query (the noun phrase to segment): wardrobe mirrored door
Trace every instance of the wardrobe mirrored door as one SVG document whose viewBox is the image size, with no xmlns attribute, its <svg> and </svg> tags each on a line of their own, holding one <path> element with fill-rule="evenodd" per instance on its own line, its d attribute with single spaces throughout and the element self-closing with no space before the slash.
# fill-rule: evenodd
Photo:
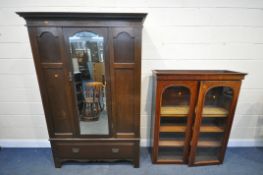
<svg viewBox="0 0 263 175">
<path fill-rule="evenodd" d="M 107 94 L 106 90 L 108 86 L 106 82 L 105 55 L 105 37 L 94 29 L 83 29 L 79 31 L 71 29 L 70 35 L 68 35 L 68 42 L 70 55 L 70 59 L 72 70 L 72 79 L 74 86 L 74 92 L 79 125 L 80 135 L 109 135 L 109 120 L 107 108 Z"/>
</svg>

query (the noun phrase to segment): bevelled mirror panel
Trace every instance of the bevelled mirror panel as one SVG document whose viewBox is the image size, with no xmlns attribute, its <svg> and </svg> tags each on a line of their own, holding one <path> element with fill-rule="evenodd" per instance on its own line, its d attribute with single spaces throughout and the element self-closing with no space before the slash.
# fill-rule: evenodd
<svg viewBox="0 0 263 175">
<path fill-rule="evenodd" d="M 106 105 L 106 91 L 105 70 L 104 37 L 92 32 L 87 31 L 84 31 L 73 34 L 75 35 L 69 37 L 71 58 L 73 69 L 73 78 L 75 87 L 75 93 L 77 104 L 78 114 L 78 118 L 80 130 L 80 135 L 109 135 L 109 130 L 108 115 Z"/>
</svg>

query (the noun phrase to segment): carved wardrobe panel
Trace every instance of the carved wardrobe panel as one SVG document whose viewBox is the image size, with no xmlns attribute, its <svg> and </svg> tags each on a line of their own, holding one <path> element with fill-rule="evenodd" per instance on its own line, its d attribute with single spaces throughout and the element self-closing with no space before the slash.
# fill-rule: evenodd
<svg viewBox="0 0 263 175">
<path fill-rule="evenodd" d="M 140 105 L 140 69 L 141 65 L 140 60 L 140 49 L 141 45 L 140 41 L 141 35 L 141 30 L 138 28 L 118 28 L 112 28 L 113 48 L 112 59 L 112 71 L 111 69 L 113 79 L 112 84 L 113 94 L 114 94 L 113 98 L 117 105 L 114 106 L 114 113 L 116 124 L 116 131 L 117 137 L 139 137 L 138 126 L 139 121 Z"/>
</svg>

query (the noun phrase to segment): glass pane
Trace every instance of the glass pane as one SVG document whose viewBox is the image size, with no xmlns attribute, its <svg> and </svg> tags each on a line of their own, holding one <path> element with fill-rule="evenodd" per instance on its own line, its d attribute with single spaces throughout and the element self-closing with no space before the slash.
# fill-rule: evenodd
<svg viewBox="0 0 263 175">
<path fill-rule="evenodd" d="M 195 161 L 197 162 L 208 161 L 214 160 L 218 160 L 218 154 L 220 149 L 218 148 L 197 148 L 197 150 L 196 155 L 199 155 L 195 157 L 197 158 L 196 159 Z"/>
<path fill-rule="evenodd" d="M 106 91 L 105 72 L 104 49 L 104 39 L 103 37 L 91 32 L 79 32 L 74 35 L 69 37 L 71 58 L 72 63 L 73 67 L 73 71 L 75 88 L 75 93 L 77 101 L 78 109 L 78 115 L 80 127 L 80 134 L 109 134 L 108 121 L 108 117 L 106 105 Z"/>
<path fill-rule="evenodd" d="M 202 117 L 199 137 L 197 146 L 196 159 L 195 161 L 200 161 L 219 160 L 219 157 L 218 157 L 222 147 L 222 143 L 224 136 L 225 128 L 228 117 L 229 111 L 233 96 L 233 90 L 228 87 L 217 87 L 210 89 L 207 93 L 205 97 L 204 106 L 202 112 Z"/>
<path fill-rule="evenodd" d="M 190 96 L 190 91 L 186 87 L 180 86 L 172 86 L 165 89 L 162 95 L 161 105 L 160 118 L 160 128 L 159 141 L 158 156 L 158 160 L 169 161 L 183 161 L 184 155 L 185 132 L 187 127 L 187 121 L 189 112 Z"/>
<path fill-rule="evenodd" d="M 166 88 L 162 95 L 161 116 L 184 116 L 188 115 L 189 107 L 190 92 L 189 91 L 186 87 L 173 87 Z"/>
<path fill-rule="evenodd" d="M 167 147 L 159 147 L 158 158 L 158 160 L 172 161 L 183 160 L 183 148 L 179 148 Z"/>
</svg>

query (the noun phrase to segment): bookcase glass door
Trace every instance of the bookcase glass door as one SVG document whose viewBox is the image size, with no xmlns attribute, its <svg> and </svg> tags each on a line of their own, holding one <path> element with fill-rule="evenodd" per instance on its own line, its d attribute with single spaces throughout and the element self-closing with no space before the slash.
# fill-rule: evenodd
<svg viewBox="0 0 263 175">
<path fill-rule="evenodd" d="M 229 113 L 232 102 L 233 96 L 233 89 L 229 87 L 221 86 L 219 87 L 214 87 L 208 90 L 205 96 L 204 101 L 203 107 L 201 115 L 201 120 L 198 141 L 197 140 L 196 150 L 195 163 L 199 163 L 213 161 L 215 162 L 220 161 L 220 153 L 223 146 L 223 139 L 225 138 L 225 134 L 227 126 L 226 125 L 229 117 Z"/>
<path fill-rule="evenodd" d="M 186 139 L 187 120 L 188 120 L 190 104 L 190 91 L 187 87 L 181 86 L 171 86 L 164 89 L 161 96 L 160 121 L 160 128 L 158 144 L 158 160 L 159 162 L 163 161 L 167 162 L 183 162 L 184 160 L 185 147 L 184 147 Z"/>
</svg>

